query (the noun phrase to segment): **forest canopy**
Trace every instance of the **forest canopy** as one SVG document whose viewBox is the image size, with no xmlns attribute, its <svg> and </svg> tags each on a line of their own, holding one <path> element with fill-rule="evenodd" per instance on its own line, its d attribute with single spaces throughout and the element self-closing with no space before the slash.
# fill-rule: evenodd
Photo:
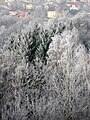
<svg viewBox="0 0 90 120">
<path fill-rule="evenodd" d="M 11 34 L 0 49 L 0 119 L 3 120 L 86 120 L 90 120 L 90 62 L 90 24 L 89 20 L 86 15 L 82 16 L 77 16 L 67 20 L 66 18 L 62 20 L 58 19 L 51 20 L 46 25 L 35 24 L 31 27 L 25 26 L 21 32 L 16 34 Z"/>
</svg>

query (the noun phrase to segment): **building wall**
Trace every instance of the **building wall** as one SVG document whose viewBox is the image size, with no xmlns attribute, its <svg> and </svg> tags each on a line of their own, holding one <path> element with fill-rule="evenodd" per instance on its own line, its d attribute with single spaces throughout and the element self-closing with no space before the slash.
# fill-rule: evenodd
<svg viewBox="0 0 90 120">
<path fill-rule="evenodd" d="M 26 6 L 27 9 L 32 9 L 32 4 L 29 4 L 27 5 Z"/>
<path fill-rule="evenodd" d="M 56 11 L 49 11 L 48 10 L 47 15 L 48 18 L 52 18 L 56 17 Z"/>
</svg>

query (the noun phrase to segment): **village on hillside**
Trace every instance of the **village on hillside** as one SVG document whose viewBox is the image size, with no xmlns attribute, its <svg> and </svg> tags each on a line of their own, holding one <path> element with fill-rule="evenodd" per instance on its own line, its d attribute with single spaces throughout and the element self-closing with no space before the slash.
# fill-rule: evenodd
<svg viewBox="0 0 90 120">
<path fill-rule="evenodd" d="M 0 120 L 90 120 L 90 0 L 0 0 Z"/>
<path fill-rule="evenodd" d="M 81 15 L 84 10 L 89 16 L 90 14 L 90 0 L 36 0 L 38 1 L 32 0 L 0 0 L 0 16 L 6 15 L 11 16 L 15 16 L 21 19 L 24 19 L 31 18 L 31 20 L 33 15 L 37 17 L 39 17 L 39 16 L 45 19 L 50 19 L 64 16 L 73 15 L 77 14 L 79 12 Z"/>
</svg>

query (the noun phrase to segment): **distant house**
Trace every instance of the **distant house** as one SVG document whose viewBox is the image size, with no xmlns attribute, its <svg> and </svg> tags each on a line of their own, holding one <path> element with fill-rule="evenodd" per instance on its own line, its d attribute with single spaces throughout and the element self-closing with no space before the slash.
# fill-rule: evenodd
<svg viewBox="0 0 90 120">
<path fill-rule="evenodd" d="M 48 11 L 47 13 L 47 17 L 50 18 L 55 18 L 56 16 L 56 12 L 54 11 Z"/>
<path fill-rule="evenodd" d="M 80 9 L 80 5 L 77 3 L 70 3 L 66 5 L 68 6 L 70 10 L 79 10 Z"/>
<path fill-rule="evenodd" d="M 47 18 L 52 19 L 50 18 L 55 18 L 56 16 L 56 12 L 54 7 L 49 7 L 48 11 L 47 12 Z"/>
<path fill-rule="evenodd" d="M 80 8 L 81 7 L 77 4 L 72 4 L 69 6 L 70 10 L 79 10 Z"/>
<path fill-rule="evenodd" d="M 31 4 L 26 4 L 26 9 L 32 9 L 33 5 Z"/>
<path fill-rule="evenodd" d="M 22 19 L 24 19 L 28 18 L 28 13 L 29 12 L 19 11 L 18 17 Z"/>
<path fill-rule="evenodd" d="M 14 16 L 18 14 L 18 12 L 16 11 L 11 11 L 10 9 L 9 14 L 9 15 Z"/>
</svg>

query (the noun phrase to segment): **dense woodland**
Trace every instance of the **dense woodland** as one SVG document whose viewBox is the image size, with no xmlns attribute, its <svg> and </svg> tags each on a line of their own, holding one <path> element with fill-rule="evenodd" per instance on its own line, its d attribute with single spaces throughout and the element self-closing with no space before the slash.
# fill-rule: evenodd
<svg viewBox="0 0 90 120">
<path fill-rule="evenodd" d="M 7 39 L 4 44 L 0 49 L 0 120 L 90 120 L 90 23 L 88 18 L 86 15 L 78 16 L 78 15 L 70 19 L 65 18 L 61 21 L 58 19 L 53 20 L 44 25 L 41 25 L 36 23 L 31 27 L 25 26 L 29 28 L 24 30 L 16 34 L 11 34 Z"/>
</svg>

